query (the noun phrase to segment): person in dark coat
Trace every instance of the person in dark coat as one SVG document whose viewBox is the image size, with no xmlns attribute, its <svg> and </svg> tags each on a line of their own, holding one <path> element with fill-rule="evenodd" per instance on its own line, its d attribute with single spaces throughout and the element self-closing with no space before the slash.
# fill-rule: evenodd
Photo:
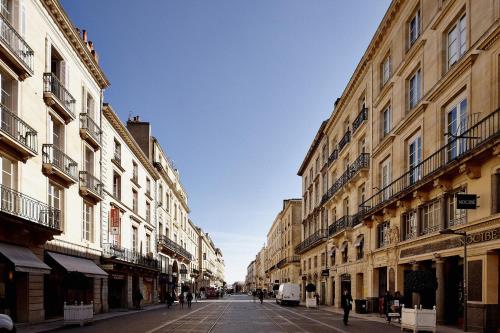
<svg viewBox="0 0 500 333">
<path fill-rule="evenodd" d="M 344 289 L 342 300 L 342 307 L 344 312 L 344 316 L 343 319 L 344 325 L 348 325 L 349 313 L 352 307 L 352 301 L 353 301 L 352 297 L 350 293 L 347 289 Z"/>
<path fill-rule="evenodd" d="M 184 303 L 184 294 L 185 293 L 181 292 L 178 297 L 179 301 L 180 306 L 181 304 L 181 309 L 183 309 Z"/>
<path fill-rule="evenodd" d="M 191 308 L 192 301 L 193 297 L 193 293 L 192 295 L 191 291 L 188 291 L 186 298 L 187 302 L 188 308 Z"/>
<path fill-rule="evenodd" d="M 261 303 L 262 305 L 263 303 L 264 293 L 265 292 L 261 291 L 259 293 L 259 299 Z"/>
<path fill-rule="evenodd" d="M 386 318 L 389 323 L 391 322 L 391 318 L 389 315 L 390 311 L 391 313 L 391 308 L 393 299 L 392 295 L 391 295 L 389 290 L 387 290 L 384 296 L 384 309 L 386 316 Z"/>
</svg>

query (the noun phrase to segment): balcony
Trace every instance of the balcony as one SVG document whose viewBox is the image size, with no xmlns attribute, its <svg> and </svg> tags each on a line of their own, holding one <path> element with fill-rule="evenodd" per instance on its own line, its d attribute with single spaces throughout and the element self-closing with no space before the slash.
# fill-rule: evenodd
<svg viewBox="0 0 500 333">
<path fill-rule="evenodd" d="M 406 172 L 387 186 L 381 189 L 372 196 L 366 200 L 359 206 L 365 210 L 364 218 L 381 210 L 388 205 L 400 199 L 445 174 L 453 172 L 457 173 L 461 164 L 474 158 L 474 163 L 481 163 L 480 155 L 482 154 L 487 157 L 492 155 L 485 150 L 500 140 L 500 109 L 497 109 L 461 134 L 462 138 L 454 139 L 449 142 L 417 165 Z M 456 150 L 457 142 L 461 142 L 461 147 L 459 151 Z M 449 154 L 454 148 L 455 154 Z"/>
<path fill-rule="evenodd" d="M 10 221 L 24 225 L 28 225 L 41 227 L 55 234 L 61 234 L 60 223 L 60 210 L 53 208 L 42 202 L 10 188 L 0 184 L 0 211 L 3 217 L 1 222 Z M 15 232 L 20 232 L 19 228 L 15 228 Z"/>
<path fill-rule="evenodd" d="M 183 259 L 187 261 L 191 261 L 192 259 L 192 255 L 185 249 L 175 242 L 164 235 L 163 235 L 159 237 L 159 245 L 161 245 L 162 249 L 163 249 L 170 254 L 180 259 Z"/>
<path fill-rule="evenodd" d="M 314 233 L 295 247 L 295 252 L 299 254 L 303 253 L 307 251 L 317 245 L 323 242 L 328 236 L 328 230 L 326 229 L 320 229 Z"/>
<path fill-rule="evenodd" d="M 338 151 L 339 153 L 338 149 L 334 149 L 330 155 L 328 159 L 328 165 L 331 165 L 334 161 L 338 159 Z"/>
<path fill-rule="evenodd" d="M 42 170 L 45 175 L 49 177 L 53 177 L 63 182 L 67 188 L 78 181 L 78 164 L 63 152 L 57 148 L 52 144 L 44 144 L 42 147 L 42 153 L 43 159 Z"/>
<path fill-rule="evenodd" d="M 350 175 L 349 176 L 349 181 L 355 181 L 361 177 L 365 177 L 367 174 L 369 169 L 370 155 L 367 153 L 361 153 L 358 157 L 353 163 L 353 164 L 349 166 Z"/>
<path fill-rule="evenodd" d="M 80 195 L 89 199 L 95 203 L 100 202 L 103 198 L 103 193 L 102 189 L 103 187 L 101 181 L 90 173 L 86 171 L 79 171 L 79 187 Z"/>
<path fill-rule="evenodd" d="M 43 95 L 45 103 L 49 106 L 61 116 L 65 122 L 67 124 L 76 118 L 75 113 L 75 105 L 76 101 L 73 97 L 64 86 L 56 75 L 52 73 L 44 73 L 43 77 L 44 85 L 44 95 Z"/>
<path fill-rule="evenodd" d="M 355 119 L 352 124 L 352 133 L 354 134 L 356 131 L 363 123 L 365 121 L 368 119 L 368 110 L 367 108 L 363 108 Z"/>
<path fill-rule="evenodd" d="M 338 219 L 330 225 L 328 231 L 330 236 L 331 235 L 332 236 L 340 232 L 345 230 L 351 226 L 351 224 L 352 216 L 346 215 Z"/>
<path fill-rule="evenodd" d="M 0 104 L 1 114 L 0 140 L 6 145 L 9 152 L 18 157 L 21 161 L 26 162 L 28 159 L 37 155 L 37 132 L 31 127 L 8 109 L 8 108 Z"/>
<path fill-rule="evenodd" d="M 88 142 L 94 149 L 98 149 L 101 145 L 101 140 L 102 132 L 100 128 L 90 116 L 86 113 L 80 113 L 80 137 L 84 140 Z"/>
<path fill-rule="evenodd" d="M 300 256 L 298 255 L 294 255 L 286 258 L 284 258 L 277 263 L 276 267 L 280 269 L 284 267 L 288 264 L 296 263 L 300 263 Z"/>
<path fill-rule="evenodd" d="M 345 146 L 350 142 L 351 136 L 351 131 L 349 130 L 348 129 L 341 139 L 338 144 L 338 148 L 339 154 Z"/>
<path fill-rule="evenodd" d="M 107 243 L 109 244 L 103 244 L 103 256 L 105 260 L 118 261 L 125 262 L 134 265 L 139 266 L 153 270 L 159 270 L 159 265 L 157 260 L 153 259 L 152 252 L 150 255 L 146 256 L 138 252 L 117 246 Z"/>
<path fill-rule="evenodd" d="M 33 68 L 34 52 L 6 18 L 2 15 L 0 15 L 0 49 L 2 54 L 2 58 L 14 71 L 18 75 L 20 80 L 22 81 L 33 75 Z"/>
</svg>

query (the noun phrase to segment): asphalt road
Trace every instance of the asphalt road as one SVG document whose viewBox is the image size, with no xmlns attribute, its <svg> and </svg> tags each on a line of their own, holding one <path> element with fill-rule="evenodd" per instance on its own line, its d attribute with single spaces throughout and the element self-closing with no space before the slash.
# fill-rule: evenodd
<svg viewBox="0 0 500 333">
<path fill-rule="evenodd" d="M 261 305 L 259 301 L 254 302 L 250 296 L 228 296 L 222 300 L 204 301 L 193 303 L 192 309 L 182 309 L 177 305 L 170 309 L 162 308 L 98 322 L 82 327 L 67 327 L 57 331 L 114 333 L 137 332 L 145 333 L 194 332 L 223 332 L 234 333 L 307 332 L 313 333 L 326 332 L 368 332 L 372 333 L 381 332 L 388 333 L 401 331 L 398 327 L 357 318 L 350 318 L 348 326 L 344 326 L 341 315 L 322 310 L 312 309 L 307 309 L 303 307 L 283 307 L 270 300 L 266 301 Z"/>
</svg>

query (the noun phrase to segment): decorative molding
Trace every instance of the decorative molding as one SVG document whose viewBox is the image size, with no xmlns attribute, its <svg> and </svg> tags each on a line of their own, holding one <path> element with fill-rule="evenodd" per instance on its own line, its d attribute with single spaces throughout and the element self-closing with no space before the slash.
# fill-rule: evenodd
<svg viewBox="0 0 500 333">
<path fill-rule="evenodd" d="M 404 57 L 403 61 L 399 65 L 398 69 L 395 70 L 396 76 L 400 77 L 407 68 L 414 58 L 418 52 L 422 49 L 426 42 L 426 39 L 420 38 L 421 39 L 414 44 L 413 44 Z"/>
<path fill-rule="evenodd" d="M 445 6 L 441 8 L 437 15 L 434 18 L 432 23 L 431 21 L 430 28 L 432 30 L 436 30 L 439 25 L 449 12 L 452 6 L 455 1 L 447 1 L 445 4 Z"/>
<path fill-rule="evenodd" d="M 416 118 L 422 114 L 430 103 L 427 101 L 423 99 L 421 99 L 419 103 L 415 108 L 411 110 L 409 114 L 405 117 L 399 123 L 393 130 L 394 134 L 400 135 L 404 130 L 408 128 L 408 125 L 416 120 Z"/>
<path fill-rule="evenodd" d="M 374 108 L 378 108 L 378 106 L 380 103 L 386 96 L 389 91 L 392 91 L 392 89 L 394 86 L 394 81 L 389 81 L 391 82 L 386 83 L 382 88 L 374 102 L 373 105 Z"/>
<path fill-rule="evenodd" d="M 487 33 L 487 37 L 477 46 L 477 49 L 485 51 L 489 50 L 495 43 L 498 39 L 500 36 L 500 25 L 498 19 L 497 22 L 492 26 L 494 27 L 490 29 L 493 31 Z"/>
</svg>

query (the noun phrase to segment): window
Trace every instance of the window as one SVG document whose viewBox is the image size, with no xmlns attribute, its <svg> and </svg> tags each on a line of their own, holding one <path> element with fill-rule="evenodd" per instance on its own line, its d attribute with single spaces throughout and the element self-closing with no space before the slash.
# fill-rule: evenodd
<svg viewBox="0 0 500 333">
<path fill-rule="evenodd" d="M 63 188 L 53 183 L 49 183 L 48 194 L 48 202 L 49 206 L 60 210 L 62 215 L 63 211 Z"/>
<path fill-rule="evenodd" d="M 61 151 L 64 151 L 64 125 L 51 116 L 50 118 L 49 129 L 52 133 L 52 143 L 55 147 Z M 54 154 L 53 158 L 56 159 L 58 155 L 59 154 Z M 60 161 L 58 165 L 62 165 L 62 161 Z"/>
<path fill-rule="evenodd" d="M 408 81 L 408 90 L 409 88 L 408 95 L 408 105 L 410 110 L 414 108 L 418 103 L 420 101 L 421 95 L 421 71 L 419 68 L 418 70 L 414 72 L 411 76 Z"/>
<path fill-rule="evenodd" d="M 86 202 L 83 202 L 83 221 L 82 238 L 84 241 L 93 242 L 93 222 L 94 218 L 93 213 L 93 206 Z"/>
<path fill-rule="evenodd" d="M 325 143 L 323 146 L 322 150 L 323 164 L 326 164 L 328 161 L 328 145 Z"/>
<path fill-rule="evenodd" d="M 95 104 L 94 106 L 94 101 L 93 97 L 89 94 L 87 92 L 86 97 L 86 112 L 88 116 L 92 119 L 94 119 L 94 110 Z"/>
<path fill-rule="evenodd" d="M 137 227 L 132 227 L 132 251 L 137 252 L 138 240 L 138 231 Z"/>
<path fill-rule="evenodd" d="M 382 133 L 381 134 L 381 138 L 384 138 L 390 133 L 392 125 L 392 120 L 391 107 L 389 104 L 382 112 L 381 118 L 382 120 L 382 124 L 381 129 Z"/>
<path fill-rule="evenodd" d="M 358 238 L 355 245 L 356 245 L 356 259 L 359 260 L 363 259 L 364 257 L 364 237 L 362 236 L 358 236 Z"/>
<path fill-rule="evenodd" d="M 462 138 L 456 138 L 463 134 L 467 129 L 467 99 L 464 99 L 457 104 L 454 104 L 448 111 L 446 115 L 447 127 L 447 157 L 449 161 L 456 158 L 467 150 L 466 144 L 468 139 Z"/>
<path fill-rule="evenodd" d="M 150 202 L 146 201 L 146 220 L 147 222 L 151 222 L 151 206 Z"/>
<path fill-rule="evenodd" d="M 159 185 L 158 192 L 158 205 L 161 206 L 162 206 L 163 202 L 163 187 L 160 183 Z M 167 212 L 168 210 L 168 204 L 167 206 Z M 168 197 L 167 198 L 168 200 Z"/>
<path fill-rule="evenodd" d="M 348 246 L 347 242 L 343 242 L 345 243 L 341 246 L 343 246 L 342 255 L 342 263 L 347 263 L 348 259 Z"/>
<path fill-rule="evenodd" d="M 121 200 L 121 177 L 117 172 L 113 172 L 113 196 L 119 200 Z"/>
<path fill-rule="evenodd" d="M 151 193 L 151 181 L 147 176 L 146 178 L 146 192 L 149 196 Z"/>
<path fill-rule="evenodd" d="M 420 10 L 417 10 L 412 18 L 408 24 L 408 37 L 409 47 L 411 47 L 416 41 L 420 35 L 420 27 L 421 23 Z"/>
<path fill-rule="evenodd" d="M 390 55 L 387 55 L 382 62 L 381 67 L 381 85 L 382 87 L 386 85 L 386 84 L 389 80 L 391 75 L 391 60 Z"/>
<path fill-rule="evenodd" d="M 321 256 L 321 264 L 322 268 L 324 265 L 326 268 L 326 258 L 325 253 L 322 253 Z"/>
<path fill-rule="evenodd" d="M 138 183 L 138 166 L 136 162 L 135 161 L 131 162 L 133 163 L 133 171 L 132 180 L 136 183 Z"/>
<path fill-rule="evenodd" d="M 466 22 L 466 15 L 463 15 L 460 19 L 456 21 L 450 29 L 447 35 L 447 62 L 448 68 L 451 68 L 465 53 L 467 49 Z"/>
<path fill-rule="evenodd" d="M 421 173 L 421 167 L 420 163 L 422 160 L 422 150 L 421 139 L 420 135 L 416 135 L 409 140 L 408 145 L 408 159 L 409 175 L 409 179 L 410 185 L 421 179 L 422 174 Z"/>
<path fill-rule="evenodd" d="M 336 264 L 336 251 L 337 250 L 333 249 L 332 250 L 330 258 L 331 262 L 331 266 L 335 266 Z"/>
<path fill-rule="evenodd" d="M 328 177 L 326 172 L 325 171 L 322 175 L 322 189 L 323 189 L 322 193 L 325 194 L 326 194 L 326 193 L 328 189 Z"/>
<path fill-rule="evenodd" d="M 466 223 L 466 209 L 457 209 L 457 193 L 466 193 L 465 189 L 460 189 L 455 191 L 447 196 L 447 213 L 448 227 L 460 225 Z"/>
<path fill-rule="evenodd" d="M 315 166 L 316 172 L 317 174 L 320 170 L 320 166 L 319 157 L 317 157 L 315 161 Z"/>
<path fill-rule="evenodd" d="M 440 216 L 441 214 L 439 201 L 435 199 L 435 201 L 425 204 L 421 206 L 422 226 L 422 234 L 427 234 L 438 231 L 440 228 Z"/>
<path fill-rule="evenodd" d="M 363 183 L 358 189 L 358 211 L 361 211 L 362 209 L 361 205 L 365 200 L 365 184 Z"/>
<path fill-rule="evenodd" d="M 416 211 L 415 210 L 404 213 L 402 216 L 403 230 L 403 239 L 406 240 L 412 239 L 416 237 L 417 235 L 416 213 Z"/>
<path fill-rule="evenodd" d="M 132 208 L 134 213 L 137 213 L 138 211 L 138 192 L 136 190 L 132 190 Z"/>
<path fill-rule="evenodd" d="M 93 175 L 94 171 L 94 151 L 88 147 L 86 146 L 85 145 L 84 158 L 84 170 L 88 172 L 89 174 Z"/>
<path fill-rule="evenodd" d="M 500 213 L 500 170 L 497 170 L 495 174 L 492 175 L 492 205 L 493 203 L 492 209 L 493 213 Z"/>
<path fill-rule="evenodd" d="M 174 204 L 174 220 L 177 220 L 177 215 L 178 211 L 177 208 L 177 204 Z"/>
<path fill-rule="evenodd" d="M 382 222 L 384 223 L 380 223 L 377 227 L 377 236 L 378 234 L 377 241 L 377 247 L 380 248 L 389 245 L 389 235 L 390 223 L 388 222 Z"/>
<path fill-rule="evenodd" d="M 343 216 L 348 216 L 349 214 L 349 197 L 345 197 L 347 198 L 344 198 L 343 203 Z"/>
<path fill-rule="evenodd" d="M 121 145 L 115 138 L 114 143 L 114 154 L 113 159 L 119 164 L 121 161 Z"/>
<path fill-rule="evenodd" d="M 311 265 L 312 259 L 311 258 L 308 258 L 308 268 L 309 270 L 313 267 Z"/>
<path fill-rule="evenodd" d="M 383 190 L 382 195 L 382 200 L 387 200 L 392 194 L 391 187 L 390 189 L 389 185 L 391 182 L 391 162 L 390 157 L 388 157 L 381 163 L 380 168 L 380 190 Z"/>
</svg>

